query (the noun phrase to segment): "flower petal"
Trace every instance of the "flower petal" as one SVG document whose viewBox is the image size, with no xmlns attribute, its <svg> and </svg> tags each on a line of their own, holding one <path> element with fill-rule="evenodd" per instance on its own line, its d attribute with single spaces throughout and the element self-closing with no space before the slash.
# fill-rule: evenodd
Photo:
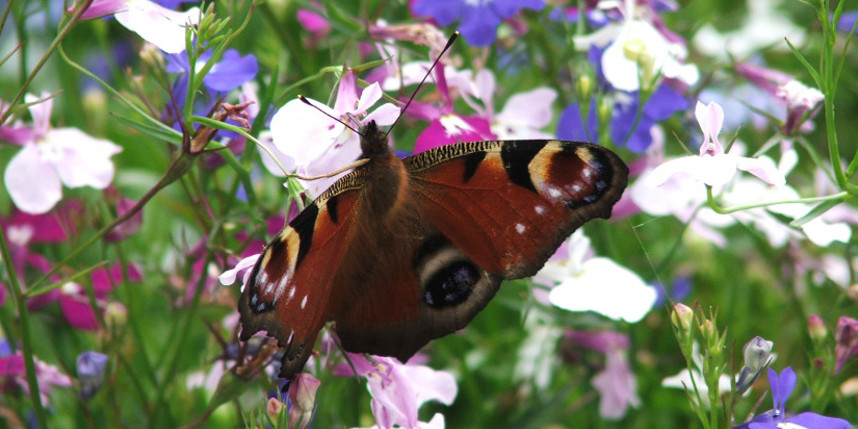
<svg viewBox="0 0 858 429">
<path fill-rule="evenodd" d="M 21 211 L 32 214 L 42 214 L 48 212 L 62 197 L 62 187 L 59 175 L 50 163 L 43 161 L 39 148 L 36 144 L 27 144 L 12 159 L 5 170 L 4 177 L 5 186 L 15 204 Z"/>
<path fill-rule="evenodd" d="M 115 17 L 118 22 L 144 39 L 167 53 L 178 53 L 185 50 L 185 27 L 189 25 L 195 25 L 199 24 L 200 10 L 196 7 L 192 8 L 185 12 L 177 12 L 163 7 L 147 0 L 126 0 L 127 9 L 116 13 Z"/>
<path fill-rule="evenodd" d="M 107 140 L 94 138 L 75 128 L 53 129 L 40 144 L 46 146 L 52 146 L 59 150 L 62 158 L 53 163 L 61 179 L 66 186 L 73 188 L 75 187 L 90 186 L 97 189 L 105 189 L 111 182 L 114 175 L 114 166 L 109 158 L 123 149 Z"/>
<path fill-rule="evenodd" d="M 556 306 L 571 311 L 593 311 L 612 319 L 634 323 L 640 320 L 649 312 L 657 297 L 656 290 L 645 283 L 636 274 L 607 258 L 597 257 L 583 262 L 581 275 L 568 279 L 550 291 L 549 300 Z"/>
</svg>

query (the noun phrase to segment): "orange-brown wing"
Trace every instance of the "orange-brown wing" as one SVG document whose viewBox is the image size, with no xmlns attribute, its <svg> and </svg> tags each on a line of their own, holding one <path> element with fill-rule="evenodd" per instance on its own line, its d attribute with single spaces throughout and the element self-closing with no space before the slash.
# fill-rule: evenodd
<svg viewBox="0 0 858 429">
<path fill-rule="evenodd" d="M 378 254 L 384 262 L 365 279 L 342 289 L 342 305 L 334 310 L 336 329 L 344 347 L 351 351 L 395 356 L 404 362 L 431 340 L 463 328 L 491 299 L 503 279 L 519 278 L 535 274 L 569 234 L 589 219 L 610 216 L 612 206 L 619 198 L 626 184 L 627 168 L 616 155 L 596 145 L 555 141 L 518 141 L 456 144 L 431 150 L 405 160 L 409 173 L 409 198 L 413 206 L 412 234 L 400 238 L 396 250 Z"/>
<path fill-rule="evenodd" d="M 359 193 L 359 188 L 329 191 L 306 208 L 265 247 L 240 297 L 239 306 L 242 328 L 241 338 L 246 341 L 253 334 L 262 330 L 267 331 L 268 335 L 277 339 L 279 346 L 285 349 L 280 376 L 290 379 L 301 370 L 313 349 L 319 331 L 330 318 L 329 304 L 338 267 L 347 253 L 347 245 L 354 228 L 354 209 Z"/>
<path fill-rule="evenodd" d="M 569 235 L 588 220 L 609 217 L 613 206 L 621 197 L 627 182 L 628 168 L 614 153 L 598 145 L 577 142 L 534 140 L 467 143 L 441 147 L 412 157 L 406 164 L 412 173 L 412 180 L 424 217 L 481 267 L 506 279 L 520 278 L 534 275 Z"/>
</svg>

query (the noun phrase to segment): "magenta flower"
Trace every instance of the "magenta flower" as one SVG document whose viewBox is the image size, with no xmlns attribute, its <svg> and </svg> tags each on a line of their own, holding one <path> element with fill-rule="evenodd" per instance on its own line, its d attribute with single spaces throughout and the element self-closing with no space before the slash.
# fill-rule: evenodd
<svg viewBox="0 0 858 429">
<path fill-rule="evenodd" d="M 21 352 L 17 352 L 16 354 L 0 357 L 0 394 L 7 393 L 11 393 L 21 388 L 25 393 L 29 393 L 29 385 L 26 378 L 24 359 Z M 61 373 L 57 367 L 45 363 L 35 358 L 36 376 L 40 394 L 40 398 L 43 405 L 49 405 L 48 395 L 54 386 L 61 387 L 69 387 L 73 384 L 71 378 L 66 375 Z"/>
<path fill-rule="evenodd" d="M 430 125 L 417 137 L 414 148 L 416 154 L 439 146 L 461 142 L 468 142 L 498 139 L 492 131 L 490 121 L 481 117 L 471 117 L 460 115 L 454 112 L 453 101 L 446 75 L 446 66 L 438 64 L 435 70 L 435 74 L 438 90 L 442 100 L 440 106 L 417 102 L 412 103 L 407 113 L 418 118 L 431 121 Z M 459 89 L 467 88 L 472 84 L 469 80 L 464 82 L 454 81 Z M 466 91 L 476 95 L 480 92 L 469 87 Z M 461 75 L 455 73 L 456 78 L 460 79 Z"/>
<path fill-rule="evenodd" d="M 403 364 L 393 358 L 376 356 L 369 360 L 363 355 L 348 353 L 357 375 L 367 378 L 367 387 L 372 397 L 371 406 L 374 416 L 379 428 L 391 428 L 395 425 L 406 428 L 418 427 L 418 409 L 426 401 L 435 400 L 448 405 L 452 403 L 457 393 L 457 387 L 453 376 L 447 372 L 437 371 L 424 365 Z M 351 367 L 342 365 L 335 370 L 336 375 L 347 376 L 352 375 Z"/>
<path fill-rule="evenodd" d="M 22 211 L 33 214 L 46 213 L 61 200 L 63 184 L 71 188 L 89 186 L 98 189 L 105 189 L 114 177 L 114 167 L 109 158 L 121 151 L 120 147 L 107 140 L 94 138 L 75 128 L 50 128 L 49 120 L 53 101 L 49 99 L 30 107 L 30 111 L 34 121 L 32 129 L 33 133 L 25 140 L 15 142 L 23 146 L 8 164 L 4 174 L 5 185 L 15 205 Z M 28 95 L 24 99 L 29 103 L 37 101 L 36 97 Z M 46 98 L 49 94 L 43 93 L 42 98 Z"/>
<path fill-rule="evenodd" d="M 593 377 L 592 384 L 600 394 L 599 413 L 604 419 L 614 420 L 622 418 L 626 413 L 629 407 L 640 407 L 640 400 L 636 393 L 636 379 L 630 368 L 627 357 L 627 351 L 630 343 L 627 335 L 612 331 L 582 331 L 568 330 L 565 335 L 565 339 L 574 345 L 584 347 L 604 354 L 606 358 L 605 368 Z"/>
<path fill-rule="evenodd" d="M 80 284 L 73 282 L 68 282 L 61 288 L 61 292 L 58 297 L 63 314 L 71 326 L 78 329 L 93 331 L 98 329 L 98 324 L 86 291 Z M 122 267 L 117 264 L 109 269 L 99 269 L 91 273 L 90 278 L 98 307 L 101 312 L 107 307 L 109 294 L 117 284 L 122 283 Z M 141 280 L 140 274 L 133 265 L 128 265 L 129 281 L 137 282 Z"/>
</svg>

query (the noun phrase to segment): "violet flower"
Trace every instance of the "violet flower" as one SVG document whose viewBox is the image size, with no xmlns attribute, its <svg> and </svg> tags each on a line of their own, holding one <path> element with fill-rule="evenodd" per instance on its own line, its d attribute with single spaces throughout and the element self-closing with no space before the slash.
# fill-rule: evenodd
<svg viewBox="0 0 858 429">
<path fill-rule="evenodd" d="M 100 388 L 103 382 L 108 359 L 108 355 L 92 351 L 86 351 L 78 356 L 76 363 L 78 378 L 81 384 L 79 395 L 82 399 L 91 399 Z"/>
<path fill-rule="evenodd" d="M 419 0 L 412 5 L 414 14 L 420 16 L 430 16 L 442 26 L 449 25 L 456 21 L 460 21 L 458 29 L 467 42 L 474 46 L 487 46 L 495 41 L 497 28 L 503 21 L 512 17 L 523 9 L 541 10 L 544 6 L 544 0 L 483 0 L 479 1 L 461 0 Z"/>
<path fill-rule="evenodd" d="M 357 375 L 367 378 L 367 387 L 372 397 L 371 406 L 378 427 L 391 428 L 397 425 L 410 428 L 419 427 L 418 409 L 426 401 L 435 400 L 448 405 L 452 403 L 457 393 L 457 385 L 452 375 L 446 372 L 438 371 L 423 365 L 403 364 L 394 358 L 374 356 L 370 361 L 363 355 L 348 353 Z M 335 369 L 335 375 L 348 376 L 353 374 L 350 367 L 343 365 Z"/>
<path fill-rule="evenodd" d="M 768 429 L 791 428 L 818 429 L 846 429 L 852 427 L 850 423 L 842 419 L 824 416 L 810 412 L 802 413 L 788 418 L 784 406 L 794 390 L 797 380 L 796 375 L 791 367 L 786 367 L 779 376 L 776 371 L 770 368 L 768 370 L 768 378 L 772 392 L 773 410 L 759 415 L 749 421 L 734 427 L 734 429 Z"/>
</svg>

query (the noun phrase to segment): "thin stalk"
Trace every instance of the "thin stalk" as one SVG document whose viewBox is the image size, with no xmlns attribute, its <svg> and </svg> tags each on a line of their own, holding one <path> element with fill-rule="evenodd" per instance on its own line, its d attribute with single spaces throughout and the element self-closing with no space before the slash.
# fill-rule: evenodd
<svg viewBox="0 0 858 429">
<path fill-rule="evenodd" d="M 9 285 L 6 287 L 10 289 L 10 295 L 17 305 L 19 314 L 20 328 L 20 336 L 24 361 L 25 370 L 30 398 L 33 403 L 33 410 L 38 428 L 46 428 L 45 412 L 41 402 L 41 397 L 35 367 L 35 360 L 32 347 L 32 339 L 30 334 L 29 310 L 26 304 L 27 300 L 22 293 L 7 244 L 5 230 L 2 230 L 2 234 L 0 234 L 0 249 L 10 280 Z"/>
</svg>

